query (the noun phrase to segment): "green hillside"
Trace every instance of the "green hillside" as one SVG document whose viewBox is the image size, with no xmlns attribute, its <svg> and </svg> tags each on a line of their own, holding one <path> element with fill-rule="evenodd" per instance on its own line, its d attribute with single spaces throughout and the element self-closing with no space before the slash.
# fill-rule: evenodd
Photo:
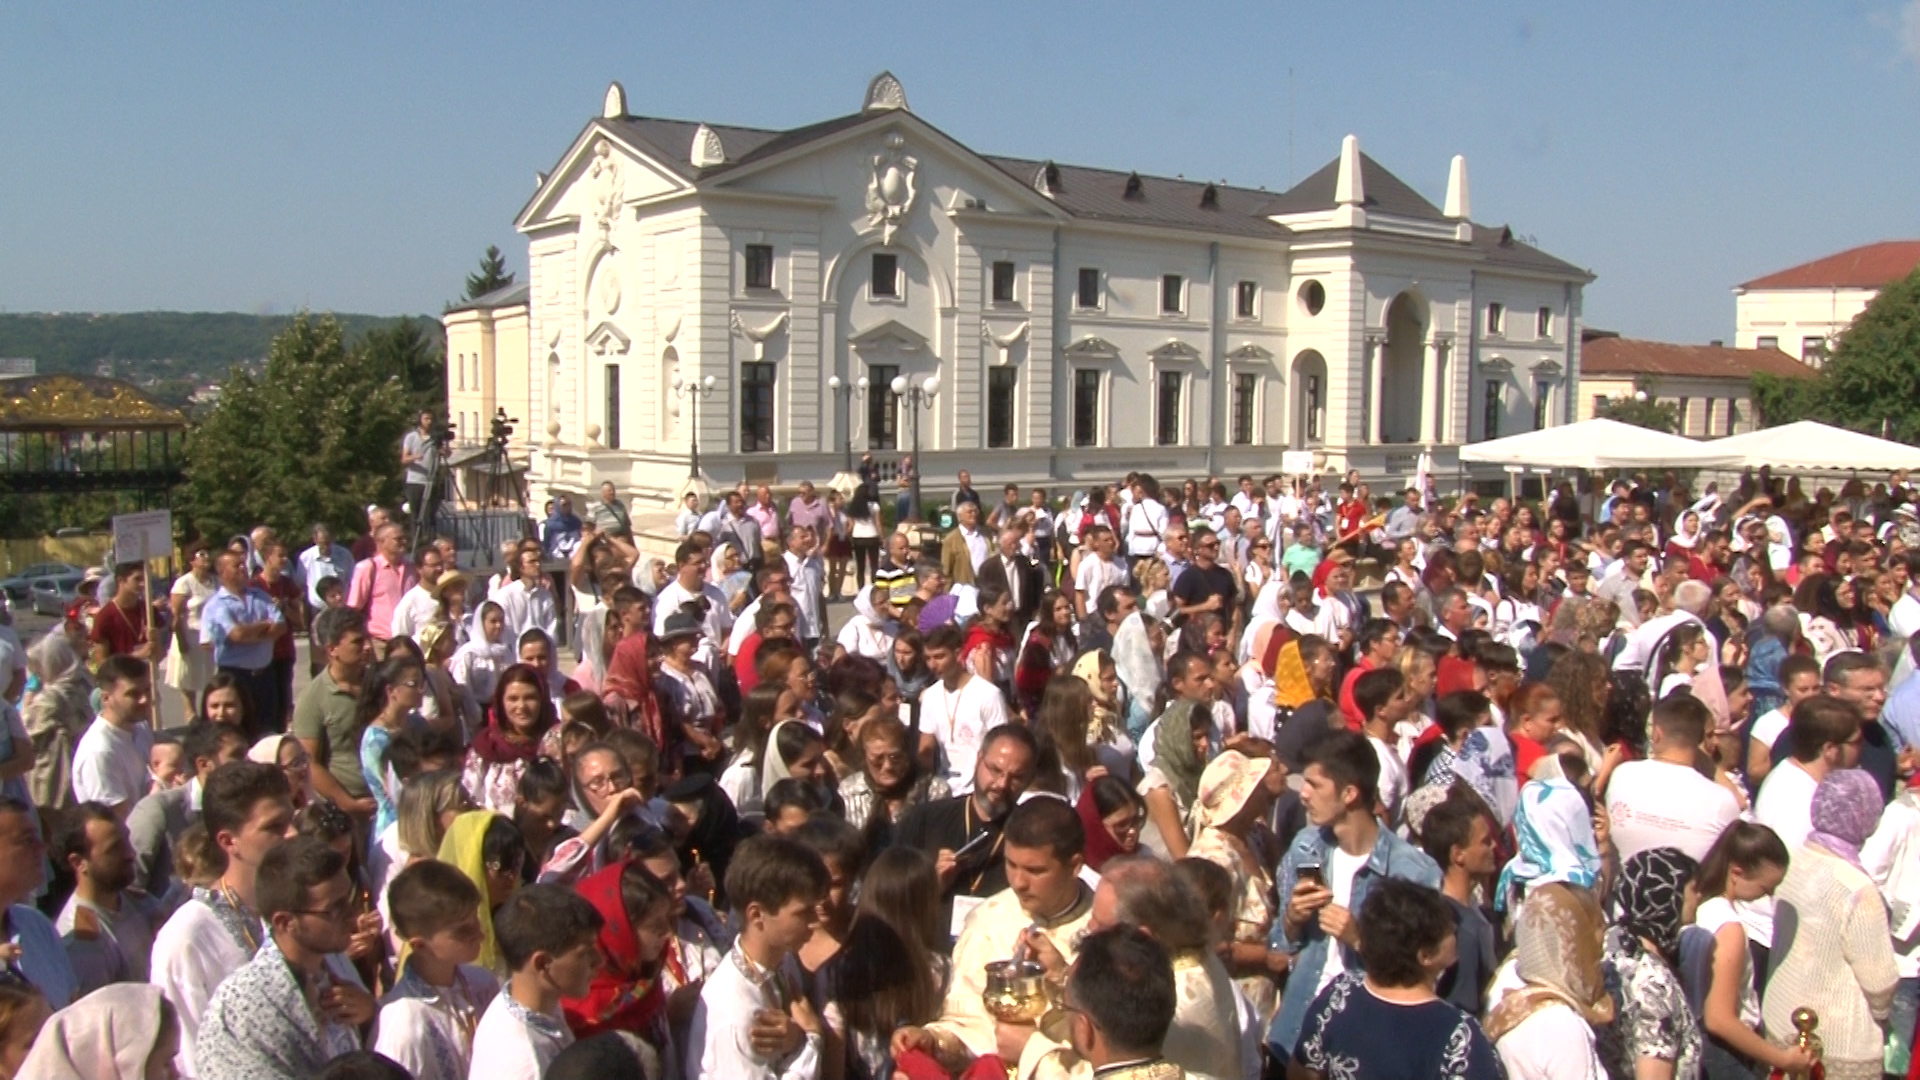
<svg viewBox="0 0 1920 1080">
<path fill-rule="evenodd" d="M 263 360 L 274 337 L 290 323 L 292 315 L 265 316 L 234 313 L 145 312 L 121 314 L 0 314 L 0 357 L 34 357 L 39 373 L 104 374 L 136 382 L 167 401 L 182 402 L 197 386 L 221 382 L 232 365 Z M 351 342 L 370 330 L 400 322 L 400 318 L 340 313 L 337 317 Z M 439 344 L 439 320 L 423 315 L 419 319 Z"/>
</svg>

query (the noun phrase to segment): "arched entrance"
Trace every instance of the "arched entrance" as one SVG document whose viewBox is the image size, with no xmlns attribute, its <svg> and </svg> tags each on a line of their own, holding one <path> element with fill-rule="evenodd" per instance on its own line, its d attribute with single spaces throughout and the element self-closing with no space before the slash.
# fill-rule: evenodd
<svg viewBox="0 0 1920 1080">
<path fill-rule="evenodd" d="M 1323 443 L 1325 439 L 1327 382 L 1327 365 L 1323 355 L 1314 350 L 1306 350 L 1296 355 L 1291 367 L 1288 444 L 1294 449 L 1303 449 Z"/>
<path fill-rule="evenodd" d="M 1409 292 L 1398 295 L 1389 306 L 1385 322 L 1388 337 L 1381 349 L 1382 377 L 1382 399 L 1376 406 L 1381 410 L 1380 429 L 1382 443 L 1409 443 L 1418 441 L 1421 433 L 1422 382 L 1421 371 L 1426 325 L 1426 303 L 1415 293 Z"/>
</svg>

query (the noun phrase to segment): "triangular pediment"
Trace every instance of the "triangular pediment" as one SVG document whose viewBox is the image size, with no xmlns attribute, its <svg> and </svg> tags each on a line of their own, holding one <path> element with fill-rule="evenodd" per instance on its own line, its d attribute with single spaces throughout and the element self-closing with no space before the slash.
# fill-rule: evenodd
<svg viewBox="0 0 1920 1080">
<path fill-rule="evenodd" d="M 1087 335 L 1067 346 L 1063 351 L 1070 357 L 1085 359 L 1113 359 L 1118 357 L 1119 353 L 1118 347 L 1106 339 L 1091 335 Z"/>
<path fill-rule="evenodd" d="M 1481 365 L 1482 372 L 1488 375 L 1501 377 L 1510 376 L 1513 372 L 1514 368 L 1511 362 L 1504 357 L 1496 356 L 1484 361 Z"/>
<path fill-rule="evenodd" d="M 599 324 L 586 336 L 587 351 L 595 355 L 625 354 L 628 350 L 631 342 L 629 337 L 611 322 L 607 321 Z"/>
<path fill-rule="evenodd" d="M 1561 364 L 1552 360 L 1547 360 L 1533 366 L 1532 372 L 1536 378 L 1557 378 L 1564 374 L 1564 370 Z"/>
<path fill-rule="evenodd" d="M 516 229 L 525 232 L 591 215 L 590 202 L 614 190 L 620 204 L 644 201 L 691 189 L 691 185 L 675 173 L 674 168 L 634 141 L 624 137 L 616 124 L 597 119 L 586 126 L 553 170 L 541 176 L 536 191 L 514 220 Z M 577 190 L 593 186 L 594 193 Z M 582 179 L 595 182 L 583 186 Z"/>
<path fill-rule="evenodd" d="M 1275 355 L 1272 351 L 1256 343 L 1248 342 L 1241 345 L 1227 354 L 1227 359 L 1232 362 L 1251 363 L 1266 363 L 1272 361 Z"/>
<path fill-rule="evenodd" d="M 1176 338 L 1170 338 L 1166 342 L 1150 351 L 1149 355 L 1156 360 L 1165 361 L 1198 361 L 1202 355 L 1201 350 L 1186 342 Z"/>
<path fill-rule="evenodd" d="M 867 352 L 889 351 L 903 353 L 930 352 L 930 342 L 925 336 L 895 320 L 888 320 L 873 327 L 849 337 L 849 344 L 856 349 Z"/>
</svg>

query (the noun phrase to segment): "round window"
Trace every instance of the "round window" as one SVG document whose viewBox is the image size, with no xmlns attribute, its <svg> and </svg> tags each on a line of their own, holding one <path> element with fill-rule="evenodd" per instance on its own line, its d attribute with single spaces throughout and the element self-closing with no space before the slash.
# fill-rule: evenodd
<svg viewBox="0 0 1920 1080">
<path fill-rule="evenodd" d="M 1310 279 L 1301 285 L 1297 294 L 1300 305 L 1307 315 L 1312 316 L 1318 315 L 1325 306 L 1326 294 L 1324 286 L 1317 280 Z"/>
</svg>

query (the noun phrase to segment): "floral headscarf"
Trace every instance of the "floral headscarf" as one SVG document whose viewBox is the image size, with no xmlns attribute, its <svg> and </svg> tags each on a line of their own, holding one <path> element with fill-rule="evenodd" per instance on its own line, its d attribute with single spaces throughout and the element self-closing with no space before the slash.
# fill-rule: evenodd
<svg viewBox="0 0 1920 1080">
<path fill-rule="evenodd" d="M 1599 878 L 1601 859 L 1589 809 L 1579 790 L 1563 778 L 1531 781 L 1521 790 L 1513 824 L 1519 850 L 1501 871 L 1494 897 L 1496 910 L 1511 910 L 1521 899 L 1522 893 L 1553 883 L 1563 882 L 1591 889 Z"/>
<path fill-rule="evenodd" d="M 1248 756 L 1236 750 L 1228 750 L 1207 763 L 1201 774 L 1191 812 L 1193 830 L 1196 834 L 1202 829 L 1222 826 L 1239 814 L 1263 783 L 1273 764 L 1270 758 Z"/>
<path fill-rule="evenodd" d="M 1515 759 L 1510 741 L 1498 727 L 1481 727 L 1469 732 L 1455 756 L 1451 767 L 1455 775 L 1469 784 L 1493 810 L 1503 830 L 1512 825 L 1518 802 L 1518 784 Z"/>
<path fill-rule="evenodd" d="M 1602 958 L 1604 920 L 1598 902 L 1589 890 L 1564 883 L 1550 883 L 1530 893 L 1515 917 L 1515 972 L 1526 985 L 1505 995 L 1490 1013 L 1484 1030 L 1488 1038 L 1496 1041 L 1537 1012 L 1555 1004 L 1565 1004 L 1590 1025 L 1606 1025 L 1614 1020 L 1615 1006 L 1605 986 Z"/>
<path fill-rule="evenodd" d="M 1860 869 L 1860 848 L 1877 827 L 1884 804 L 1878 784 L 1869 773 L 1857 768 L 1832 772 L 1820 781 L 1812 798 L 1811 809 L 1812 831 L 1807 838 Z"/>
<path fill-rule="evenodd" d="M 1072 666 L 1072 674 L 1084 681 L 1088 687 L 1092 698 L 1091 720 L 1087 729 L 1088 744 L 1095 745 L 1109 742 L 1112 736 L 1121 731 L 1121 725 L 1114 700 L 1101 698 L 1100 672 L 1103 662 L 1111 662 L 1104 651 L 1095 649 L 1082 654 Z"/>
<path fill-rule="evenodd" d="M 1697 861 L 1676 848 L 1662 847 L 1640 852 L 1624 862 L 1614 896 L 1620 914 L 1615 927 L 1624 933 L 1628 951 L 1637 950 L 1639 938 L 1649 942 L 1670 962 L 1677 957 L 1685 888 L 1697 869 Z"/>
</svg>

